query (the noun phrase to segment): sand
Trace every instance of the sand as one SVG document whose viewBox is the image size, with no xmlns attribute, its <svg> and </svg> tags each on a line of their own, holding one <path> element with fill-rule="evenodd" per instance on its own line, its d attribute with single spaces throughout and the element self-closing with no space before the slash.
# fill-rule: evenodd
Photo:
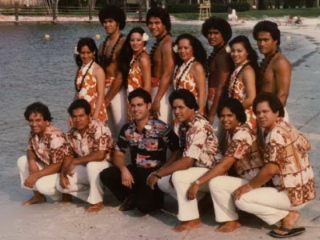
<svg viewBox="0 0 320 240">
<path fill-rule="evenodd" d="M 1 173 L 0 202 L 1 206 L 0 211 L 1 218 L 0 223 L 0 239 L 117 239 L 121 240 L 128 239 L 137 239 L 142 240 L 146 239 L 159 240 L 169 239 L 186 240 L 215 239 L 224 240 L 271 239 L 266 233 L 271 229 L 256 217 L 246 214 L 240 214 L 244 225 L 233 233 L 227 234 L 218 233 L 214 231 L 218 225 L 215 221 L 211 210 L 202 215 L 203 225 L 199 228 L 185 233 L 175 233 L 170 229 L 178 223 L 175 215 L 177 211 L 177 206 L 174 200 L 169 197 L 166 198 L 165 210 L 149 215 L 144 215 L 135 210 L 123 214 L 117 210 L 119 203 L 108 192 L 105 201 L 105 208 L 97 214 L 91 214 L 85 213 L 84 208 L 87 204 L 80 201 L 63 206 L 50 200 L 47 203 L 24 207 L 19 204 L 31 196 L 30 191 L 20 189 L 17 169 L 13 163 L 9 171 Z M 296 34 L 308 36 L 303 44 L 308 45 L 306 49 L 297 49 L 292 61 L 293 68 L 291 88 L 287 106 L 291 123 L 297 127 L 311 141 L 312 149 L 309 153 L 314 169 L 319 193 L 319 183 L 320 164 L 318 160 L 320 155 L 320 109 L 319 105 L 320 93 L 318 85 L 320 72 L 320 57 L 319 53 L 320 35 L 319 19 L 304 19 L 304 24 L 300 26 L 280 26 L 281 31 L 289 39 Z M 312 201 L 301 212 L 301 216 L 297 224 L 307 228 L 307 232 L 294 239 L 320 239 L 320 214 L 319 197 Z M 233 27 L 251 29 L 257 21 L 248 21 Z M 0 15 L 0 21 L 15 21 Z M 26 21 L 46 21 L 44 20 L 26 18 Z M 197 21 L 183 23 L 190 24 L 202 24 Z M 17 159 L 11 159 L 14 163 Z"/>
</svg>

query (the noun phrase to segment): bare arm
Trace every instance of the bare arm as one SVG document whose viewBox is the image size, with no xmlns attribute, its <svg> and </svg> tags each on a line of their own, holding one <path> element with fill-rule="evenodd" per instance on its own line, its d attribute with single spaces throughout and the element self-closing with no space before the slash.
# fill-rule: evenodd
<svg viewBox="0 0 320 240">
<path fill-rule="evenodd" d="M 29 173 L 32 174 L 38 171 L 39 169 L 37 164 L 36 163 L 37 158 L 35 154 L 32 150 L 27 150 L 27 156 L 29 169 Z"/>
<path fill-rule="evenodd" d="M 84 164 L 86 164 L 93 161 L 101 161 L 105 159 L 106 152 L 104 151 L 106 150 L 100 150 L 92 152 L 85 156 L 81 157 L 75 158 L 72 160 L 75 165 Z"/>
<path fill-rule="evenodd" d="M 113 162 L 114 166 L 118 168 L 120 170 L 121 174 L 122 184 L 127 187 L 132 188 L 132 184 L 134 183 L 134 180 L 132 175 L 128 169 L 125 162 L 125 153 L 122 152 L 118 150 L 117 149 L 114 153 L 113 158 Z"/>
<path fill-rule="evenodd" d="M 98 98 L 96 103 L 96 107 L 93 115 L 93 119 L 98 119 L 99 115 L 99 113 L 103 105 L 104 98 L 105 94 L 105 75 L 103 69 L 96 64 L 95 65 L 95 69 L 94 76 L 96 77 L 97 81 L 97 88 Z"/>
<path fill-rule="evenodd" d="M 274 66 L 274 72 L 276 81 L 277 95 L 281 102 L 282 102 L 283 106 L 286 106 L 286 102 L 289 95 L 289 91 L 291 78 L 291 65 L 288 60 L 283 57 L 277 61 L 275 61 Z"/>
<path fill-rule="evenodd" d="M 204 69 L 200 63 L 194 63 L 192 67 L 192 73 L 194 77 L 196 84 L 196 85 L 198 96 L 199 112 L 203 114 L 205 113 L 206 97 L 206 75 Z"/>
<path fill-rule="evenodd" d="M 163 168 L 168 166 L 180 158 L 181 158 L 181 150 L 177 150 L 173 152 L 172 152 L 169 158 L 166 162 L 162 167 Z"/>
<path fill-rule="evenodd" d="M 120 91 L 123 79 L 122 80 L 122 75 L 119 71 L 114 81 L 105 97 L 105 103 L 106 107 L 108 107 L 111 101 L 118 92 Z"/>
<path fill-rule="evenodd" d="M 246 93 L 246 97 L 242 103 L 243 107 L 246 109 L 247 109 L 252 106 L 254 98 L 256 97 L 256 89 L 255 78 L 255 74 L 252 68 L 248 68 L 244 69 L 240 76 L 243 82 L 245 89 Z"/>
<path fill-rule="evenodd" d="M 147 54 L 143 54 L 139 60 L 138 63 L 141 69 L 141 71 L 143 78 L 143 89 L 149 92 L 150 94 L 151 88 L 151 64 L 149 56 Z"/>
</svg>

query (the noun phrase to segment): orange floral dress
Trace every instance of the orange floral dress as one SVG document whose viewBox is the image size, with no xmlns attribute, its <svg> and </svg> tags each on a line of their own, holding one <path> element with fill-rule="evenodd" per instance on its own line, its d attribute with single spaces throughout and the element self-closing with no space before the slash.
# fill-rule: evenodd
<svg viewBox="0 0 320 240">
<path fill-rule="evenodd" d="M 78 74 L 76 80 L 76 88 L 81 90 L 77 93 L 78 100 L 79 99 L 83 99 L 87 100 L 91 107 L 91 114 L 94 114 L 96 107 L 96 103 L 98 99 L 97 83 L 97 79 L 94 77 L 93 72 L 93 63 L 92 65 L 91 62 L 87 64 L 84 64 L 78 72 Z M 107 118 L 105 103 L 103 101 L 103 103 L 99 112 L 98 120 L 103 121 L 101 122 L 106 122 Z M 91 68 L 88 70 L 89 66 Z"/>
<path fill-rule="evenodd" d="M 230 80 L 228 86 L 228 97 L 237 99 L 241 102 L 242 102 L 246 99 L 247 95 L 245 87 L 243 82 L 238 80 L 238 76 L 239 72 L 243 69 L 244 65 L 241 65 L 235 69 L 230 78 Z M 244 109 L 247 117 L 247 122 L 246 122 L 254 131 L 256 128 L 256 118 L 251 105 L 248 109 Z"/>
</svg>

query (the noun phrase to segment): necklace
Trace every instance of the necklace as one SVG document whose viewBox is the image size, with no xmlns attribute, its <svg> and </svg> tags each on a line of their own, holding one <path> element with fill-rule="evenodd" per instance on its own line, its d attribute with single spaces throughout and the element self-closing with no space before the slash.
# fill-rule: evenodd
<svg viewBox="0 0 320 240">
<path fill-rule="evenodd" d="M 267 68 L 271 61 L 275 56 L 277 53 L 281 52 L 280 48 L 278 47 L 276 51 L 269 57 L 267 59 L 263 59 L 261 65 L 260 73 L 263 80 L 263 76 Z"/>
<path fill-rule="evenodd" d="M 180 76 L 179 76 L 176 84 L 176 88 L 177 90 L 183 77 L 187 71 L 188 70 L 190 69 L 193 62 L 195 62 L 195 60 L 193 56 L 189 61 L 184 64 L 183 64 L 177 68 L 174 74 L 174 79 L 176 79 L 178 71 L 178 70 L 182 70 L 180 72 Z"/>
<path fill-rule="evenodd" d="M 134 63 L 135 62 L 136 62 L 145 50 L 144 48 L 143 50 L 139 52 L 136 56 L 136 57 L 133 58 L 130 63 L 130 70 L 131 68 Z"/>
<path fill-rule="evenodd" d="M 221 50 L 225 48 L 226 44 L 223 44 L 223 45 L 217 48 L 218 49 L 214 48 L 213 50 L 210 54 L 207 59 L 207 63 L 208 69 L 211 63 L 214 59 L 220 52 Z"/>
<path fill-rule="evenodd" d="M 80 84 L 80 88 L 77 87 L 77 79 L 78 75 L 82 68 L 79 68 L 79 69 L 75 78 L 74 82 L 75 86 L 75 90 L 79 93 L 80 92 L 82 88 L 83 82 L 85 78 L 88 73 L 94 62 L 94 60 L 92 60 L 87 70 L 83 76 Z"/>
<path fill-rule="evenodd" d="M 158 39 L 156 41 L 154 44 L 151 49 L 150 55 L 151 65 L 153 65 L 153 58 L 154 54 L 160 43 L 167 35 L 168 35 L 170 34 L 165 34 L 165 35 Z"/>
<path fill-rule="evenodd" d="M 119 43 L 121 38 L 123 37 L 123 34 L 120 34 L 116 42 L 112 48 L 109 56 L 108 58 L 105 54 L 106 50 L 106 46 L 108 41 L 110 37 L 110 35 L 106 37 L 105 41 L 103 42 L 102 55 L 100 58 L 100 61 L 99 61 L 103 67 L 107 67 L 112 61 L 115 50 Z"/>
<path fill-rule="evenodd" d="M 246 66 L 247 66 L 251 63 L 248 61 L 247 62 L 239 66 L 238 68 L 240 68 L 240 69 L 236 74 L 234 78 L 233 85 L 232 82 L 232 76 L 230 76 L 229 83 L 228 85 L 231 86 L 232 83 L 232 86 L 231 91 L 229 87 L 229 93 L 233 99 L 235 95 L 235 88 L 239 77 L 242 72 Z"/>
</svg>

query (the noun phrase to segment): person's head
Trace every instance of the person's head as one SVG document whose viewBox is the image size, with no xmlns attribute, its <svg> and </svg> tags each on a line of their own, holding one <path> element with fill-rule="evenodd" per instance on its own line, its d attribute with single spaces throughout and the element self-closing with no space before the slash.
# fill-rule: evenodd
<svg viewBox="0 0 320 240">
<path fill-rule="evenodd" d="M 129 93 L 128 98 L 129 103 L 131 108 L 131 113 L 135 121 L 140 121 L 149 118 L 149 112 L 151 108 L 151 104 L 152 100 L 150 93 L 145 90 L 141 88 L 138 88 Z"/>
<path fill-rule="evenodd" d="M 91 107 L 89 103 L 84 99 L 78 99 L 71 103 L 71 104 L 68 109 L 68 112 L 72 120 L 73 126 L 79 131 L 84 131 L 87 129 L 90 122 L 91 114 Z"/>
<path fill-rule="evenodd" d="M 122 48 L 127 48 L 127 51 L 131 52 L 132 55 L 135 52 L 140 52 L 145 46 L 147 44 L 148 36 L 145 32 L 141 27 L 134 27 L 129 33 Z"/>
<path fill-rule="evenodd" d="M 181 122 L 188 121 L 192 120 L 196 111 L 200 108 L 193 94 L 189 91 L 185 89 L 180 89 L 172 92 L 169 97 L 169 101 L 176 118 Z"/>
<path fill-rule="evenodd" d="M 29 125 L 31 129 L 31 131 L 37 134 L 43 134 L 50 123 L 52 119 L 51 114 L 48 107 L 44 104 L 40 102 L 36 102 L 26 107 L 24 114 L 25 119 L 29 122 Z"/>
<path fill-rule="evenodd" d="M 254 38 L 257 42 L 258 47 L 260 52 L 263 54 L 267 54 L 271 52 L 274 52 L 280 45 L 280 31 L 278 28 L 277 24 L 271 21 L 264 20 L 256 24 L 253 30 L 253 34 Z"/>
<path fill-rule="evenodd" d="M 111 34 L 111 35 L 118 30 L 123 30 L 126 24 L 126 18 L 125 14 L 122 9 L 121 10 L 118 6 L 110 5 L 106 5 L 100 10 L 99 14 L 99 18 L 100 22 L 104 27 L 107 34 Z"/>
<path fill-rule="evenodd" d="M 237 99 L 232 98 L 228 98 L 219 105 L 217 111 L 217 115 L 219 118 L 222 125 L 226 130 L 231 131 L 235 130 L 235 128 L 240 125 L 238 124 L 243 124 L 246 122 L 247 118 L 245 112 L 245 110 L 241 102 Z"/>
<path fill-rule="evenodd" d="M 284 108 L 281 102 L 278 97 L 274 93 L 266 92 L 262 92 L 254 99 L 253 104 L 253 110 L 256 116 L 259 126 L 268 129 L 272 127 L 277 120 L 278 117 L 284 117 L 285 111 L 284 113 Z"/>
<path fill-rule="evenodd" d="M 234 62 L 236 65 L 240 65 L 244 63 L 247 60 L 251 62 L 257 62 L 258 58 L 258 56 L 256 52 L 252 47 L 249 40 L 246 36 L 242 35 L 240 35 L 230 40 L 229 45 L 231 49 L 231 57 Z"/>
<path fill-rule="evenodd" d="M 182 64 L 182 62 L 185 62 L 189 60 L 193 57 L 194 57 L 196 61 L 200 62 L 201 64 L 205 65 L 206 59 L 206 52 L 202 44 L 197 38 L 190 34 L 186 33 L 179 35 L 175 41 L 175 45 L 177 45 L 178 56 L 177 61 L 178 65 Z"/>
<path fill-rule="evenodd" d="M 81 66 L 83 63 L 86 64 L 97 58 L 98 50 L 94 40 L 92 38 L 86 37 L 87 38 L 82 38 L 78 41 L 77 48 L 77 52 L 79 53 L 76 57 L 76 62 L 78 66 Z"/>
<path fill-rule="evenodd" d="M 170 17 L 167 11 L 164 9 L 160 7 L 153 7 L 148 10 L 146 17 L 146 23 L 152 35 L 157 38 L 162 36 L 166 32 L 170 32 L 171 30 L 171 22 Z"/>
<path fill-rule="evenodd" d="M 202 28 L 202 32 L 203 36 L 207 38 L 210 45 L 214 47 L 217 47 L 222 45 L 230 40 L 232 36 L 232 30 L 230 25 L 225 19 L 218 17 L 210 17 L 203 23 Z"/>
</svg>

